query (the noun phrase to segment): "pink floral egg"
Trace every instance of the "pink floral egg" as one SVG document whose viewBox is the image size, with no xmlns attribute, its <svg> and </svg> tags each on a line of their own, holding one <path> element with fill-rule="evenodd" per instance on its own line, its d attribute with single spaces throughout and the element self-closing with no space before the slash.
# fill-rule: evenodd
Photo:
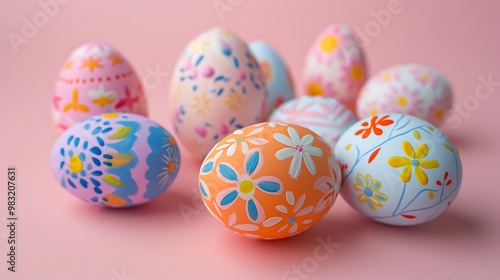
<svg viewBox="0 0 500 280">
<path fill-rule="evenodd" d="M 304 71 L 305 87 L 304 91 L 307 95 L 332 97 L 347 106 L 348 108 L 353 109 L 359 91 L 366 79 L 367 75 L 367 70 L 362 50 L 359 46 L 351 29 L 345 25 L 339 24 L 333 24 L 324 29 L 316 39 L 306 58 L 306 63 Z"/>
<path fill-rule="evenodd" d="M 238 37 L 226 29 L 220 28 L 213 28 L 195 38 L 184 50 L 175 67 L 172 80 L 169 105 L 175 131 L 180 141 L 195 157 L 202 159 L 218 141 L 233 131 L 260 121 L 265 114 L 268 95 L 263 75 L 258 63 L 246 44 Z"/>
<path fill-rule="evenodd" d="M 106 113 L 99 115 L 93 116 L 67 129 L 58 139 L 54 145 L 51 154 L 51 166 L 56 179 L 62 187 L 75 196 L 87 202 L 101 206 L 122 208 L 145 203 L 161 195 L 174 182 L 180 167 L 181 158 L 179 147 L 171 134 L 158 124 L 142 116 L 128 113 Z"/>
<path fill-rule="evenodd" d="M 98 42 L 91 42 L 80 47 L 72 53 L 66 61 L 58 76 L 53 97 L 53 114 L 57 133 L 59 134 L 74 124 L 90 116 L 108 112 L 129 112 L 147 116 L 147 106 L 146 99 L 141 82 L 130 64 L 116 49 L 106 43 Z"/>
<path fill-rule="evenodd" d="M 391 67 L 382 71 L 368 80 L 360 93 L 357 103 L 356 109 L 358 117 L 361 118 L 383 113 L 401 113 L 413 115 L 423 119 L 437 126 L 442 123 L 446 114 L 452 106 L 452 93 L 449 85 L 445 77 L 435 69 L 426 66 L 414 64 L 406 64 Z"/>
<path fill-rule="evenodd" d="M 302 97 L 288 101 L 275 110 L 268 121 L 275 122 L 280 122 L 296 124 L 309 128 L 323 138 L 330 146 L 333 149 L 337 141 L 344 131 L 356 122 L 356 118 L 352 112 L 333 98 L 317 96 L 302 96 Z"/>
</svg>

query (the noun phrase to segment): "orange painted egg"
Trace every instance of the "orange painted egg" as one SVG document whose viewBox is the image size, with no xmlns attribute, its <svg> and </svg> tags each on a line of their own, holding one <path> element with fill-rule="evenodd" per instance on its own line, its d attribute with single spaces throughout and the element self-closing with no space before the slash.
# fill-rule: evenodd
<svg viewBox="0 0 500 280">
<path fill-rule="evenodd" d="M 261 239 L 279 239 L 299 234 L 318 222 L 333 205 L 341 186 L 341 177 L 340 166 L 332 154 L 329 145 L 319 136 L 307 128 L 290 124 L 268 122 L 250 126 L 235 131 L 216 144 L 209 153 L 202 164 L 199 177 L 199 187 L 204 204 L 212 215 L 225 226 L 237 233 L 247 237 Z"/>
</svg>

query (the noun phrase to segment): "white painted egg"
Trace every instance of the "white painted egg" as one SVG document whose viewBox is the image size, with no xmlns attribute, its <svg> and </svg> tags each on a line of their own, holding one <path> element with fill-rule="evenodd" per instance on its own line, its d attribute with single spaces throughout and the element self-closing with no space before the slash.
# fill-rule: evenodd
<svg viewBox="0 0 500 280">
<path fill-rule="evenodd" d="M 223 28 L 213 28 L 197 37 L 185 48 L 176 64 L 172 80 L 169 105 L 175 131 L 179 140 L 195 157 L 202 159 L 218 141 L 235 130 L 259 122 L 265 114 L 268 93 L 261 70 L 254 56 L 244 42 L 231 32 Z"/>
<path fill-rule="evenodd" d="M 341 134 L 356 122 L 356 118 L 352 112 L 343 105 L 334 99 L 329 97 L 313 96 L 302 96 L 302 97 L 288 101 L 275 110 L 268 121 L 277 122 L 289 123 L 303 126 L 309 128 L 323 138 L 330 146 L 333 149 Z"/>
<path fill-rule="evenodd" d="M 363 119 L 352 126 L 341 136 L 335 148 L 335 153 L 341 165 L 343 172 L 343 183 L 341 193 L 342 197 L 356 210 L 363 215 L 375 221 L 391 225 L 406 226 L 425 223 L 434 219 L 447 210 L 458 194 L 462 179 L 462 168 L 460 158 L 454 146 L 444 134 L 431 124 L 419 118 L 409 115 L 392 113 L 377 115 Z"/>
<path fill-rule="evenodd" d="M 427 121 L 437 126 L 442 123 L 445 115 L 452 106 L 452 93 L 448 82 L 444 76 L 436 70 L 426 66 L 415 64 L 406 64 L 391 67 L 382 71 L 368 80 L 361 91 L 357 101 L 356 111 L 359 118 L 363 118 L 377 114 L 388 113 L 398 113 L 414 115 Z"/>
</svg>

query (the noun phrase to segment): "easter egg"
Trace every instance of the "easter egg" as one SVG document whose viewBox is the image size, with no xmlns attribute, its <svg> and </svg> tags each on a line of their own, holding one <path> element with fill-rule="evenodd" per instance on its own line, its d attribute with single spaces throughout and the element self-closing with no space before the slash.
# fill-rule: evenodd
<svg viewBox="0 0 500 280">
<path fill-rule="evenodd" d="M 406 64 L 394 66 L 384 70 L 370 78 L 360 92 L 356 107 L 356 111 L 359 118 L 363 118 L 377 114 L 390 113 L 398 113 L 414 115 L 431 123 L 437 126 L 442 123 L 445 115 L 452 106 L 452 93 L 449 85 L 445 77 L 436 70 L 426 66 L 414 64 Z"/>
<path fill-rule="evenodd" d="M 324 29 L 318 36 L 309 51 L 306 58 L 306 63 L 304 71 L 305 93 L 314 96 L 323 96 L 332 97 L 353 110 L 358 93 L 366 79 L 367 75 L 367 69 L 362 50 L 359 46 L 354 34 L 350 28 L 342 24 L 332 24 Z"/>
<path fill-rule="evenodd" d="M 352 125 L 356 122 L 356 118 L 352 112 L 340 103 L 334 99 L 329 97 L 315 96 L 302 96 L 302 97 L 288 101 L 275 110 L 268 121 L 275 122 L 280 122 L 296 124 L 309 128 L 323 138 L 330 146 L 333 149 L 340 135 Z"/>
<path fill-rule="evenodd" d="M 159 196 L 171 185 L 178 173 L 181 159 L 178 146 L 171 134 L 158 124 L 142 116 L 128 113 L 107 113 L 91 117 L 70 127 L 58 139 L 54 145 L 51 154 L 51 167 L 56 178 L 63 188 L 80 199 L 93 204 L 109 207 L 129 207 L 147 202 Z"/>
<path fill-rule="evenodd" d="M 264 41 L 255 41 L 250 43 L 249 47 L 260 65 L 267 87 L 269 94 L 269 99 L 266 108 L 266 115 L 264 119 L 266 119 L 272 112 L 275 109 L 285 102 L 294 98 L 293 83 L 289 72 L 283 60 L 277 52 L 277 51 Z"/>
<path fill-rule="evenodd" d="M 359 121 L 348 129 L 340 138 L 335 147 L 335 153 L 343 170 L 343 183 L 341 195 L 353 208 L 363 215 L 378 222 L 391 225 L 406 226 L 421 224 L 433 220 L 445 211 L 457 196 L 462 180 L 462 170 L 460 158 L 455 148 L 446 136 L 430 123 L 410 115 L 392 113 L 372 116 Z"/>
<path fill-rule="evenodd" d="M 216 144 L 202 163 L 199 176 L 199 186 L 202 199 L 209 212 L 222 224 L 236 233 L 247 237 L 261 239 L 279 239 L 299 234 L 318 222 L 333 205 L 341 186 L 341 174 L 339 165 L 327 143 L 311 130 L 297 125 L 269 122 L 249 126 L 235 131 Z"/>
<path fill-rule="evenodd" d="M 128 112 L 147 116 L 147 103 L 141 82 L 130 64 L 120 52 L 108 44 L 100 42 L 92 42 L 81 46 L 72 53 L 64 64 L 58 76 L 53 96 L 53 114 L 57 134 L 61 133 L 72 125 L 84 119 L 94 115 L 110 112 Z"/>
<path fill-rule="evenodd" d="M 267 99 L 267 91 L 261 70 L 258 63 L 246 44 L 239 38 L 228 30 L 221 28 L 213 28 L 195 38 L 183 51 L 175 67 L 172 81 L 169 105 L 175 133 L 185 148 L 197 158 L 202 159 L 217 142 L 233 131 L 258 122 L 265 114 Z"/>
</svg>

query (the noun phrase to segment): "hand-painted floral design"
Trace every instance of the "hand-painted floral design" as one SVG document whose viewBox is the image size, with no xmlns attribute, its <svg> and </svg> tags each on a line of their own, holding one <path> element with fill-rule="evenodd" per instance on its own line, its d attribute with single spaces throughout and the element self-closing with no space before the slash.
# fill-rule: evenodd
<svg viewBox="0 0 500 280">
<path fill-rule="evenodd" d="M 370 78 L 364 85 L 360 91 L 359 96 L 356 102 L 356 112 L 359 118 L 364 118 L 370 116 L 374 111 L 378 114 L 389 113 L 396 113 L 409 114 L 425 120 L 435 125 L 439 125 L 443 121 L 443 117 L 451 107 L 452 103 L 452 93 L 446 78 L 436 70 L 426 66 L 414 64 L 405 64 L 403 65 L 397 65 L 384 70 Z"/>
<path fill-rule="evenodd" d="M 85 44 L 74 51 L 66 61 L 58 76 L 54 92 L 57 96 L 57 106 L 54 106 L 54 117 L 57 133 L 61 133 L 72 125 L 92 116 L 110 112 L 127 112 L 147 116 L 147 105 L 141 82 L 132 67 L 118 51 L 105 43 L 94 42 Z"/>
<path fill-rule="evenodd" d="M 387 104 L 383 103 L 378 100 L 372 100 L 370 101 L 365 103 L 363 107 L 358 109 L 361 113 L 363 115 L 372 117 L 384 112 L 387 112 Z"/>
<path fill-rule="evenodd" d="M 390 93 L 386 96 L 390 101 L 388 105 L 386 102 L 386 106 L 392 111 L 414 115 L 419 114 L 421 110 L 421 106 L 422 100 L 421 102 L 420 94 L 415 90 L 411 91 L 404 85 L 400 88 L 392 87 Z M 394 106 L 392 109 L 390 105 Z"/>
<path fill-rule="evenodd" d="M 360 56 L 356 56 L 349 60 L 349 64 L 341 65 L 342 75 L 340 81 L 345 84 L 348 90 L 355 90 L 359 89 L 366 79 L 365 68 L 362 60 Z"/>
<path fill-rule="evenodd" d="M 287 127 L 288 125 L 287 123 L 279 122 L 275 122 L 271 121 L 269 122 L 264 122 L 257 124 L 254 125 L 254 127 L 255 127 L 267 126 L 272 128 L 281 127 L 279 126 Z"/>
<path fill-rule="evenodd" d="M 332 63 L 337 53 L 344 51 L 350 47 L 348 37 L 345 32 L 340 26 L 336 26 L 332 25 L 327 28 L 320 36 L 316 41 L 316 44 L 311 51 L 313 55 L 319 63 L 326 64 L 328 65 Z"/>
<path fill-rule="evenodd" d="M 449 108 L 449 104 L 453 103 L 452 102 L 452 95 L 451 90 L 448 85 L 445 85 L 440 95 L 439 95 L 433 100 L 432 104 L 429 108 L 428 113 L 426 120 L 427 119 L 431 121 L 431 123 L 440 123 L 444 118 L 446 113 Z"/>
<path fill-rule="evenodd" d="M 260 67 L 246 44 L 236 36 L 225 29 L 219 28 L 213 28 L 192 40 L 180 57 L 172 77 L 172 92 L 170 106 L 174 128 L 179 140 L 183 143 L 186 148 L 199 159 L 203 159 L 217 142 L 233 131 L 261 121 L 262 115 L 261 106 L 266 103 L 268 96 L 267 87 Z"/>
<path fill-rule="evenodd" d="M 52 151 L 53 167 L 54 173 L 63 187 L 76 196 L 86 201 L 103 206 L 114 207 L 128 207 L 146 202 L 160 195 L 172 182 L 179 168 L 180 162 L 179 150 L 173 138 L 162 128 L 155 123 L 139 115 L 120 113 L 107 113 L 91 117 L 73 126 L 59 138 Z M 142 176 L 138 176 L 137 170 L 142 171 Z M 136 151 L 148 151 L 140 153 Z"/>
<path fill-rule="evenodd" d="M 258 230 L 259 228 L 259 226 L 255 224 L 237 224 L 237 215 L 234 211 L 233 213 L 229 215 L 228 224 L 229 228 L 234 229 L 236 229 L 247 232 L 254 232 Z"/>
<path fill-rule="evenodd" d="M 89 108 L 88 106 L 84 104 L 79 102 L 79 92 L 77 88 L 76 87 L 73 91 L 72 98 L 72 102 L 65 105 L 63 109 L 63 112 L 67 112 L 72 110 L 76 112 L 80 111 L 85 113 L 89 112 Z"/>
<path fill-rule="evenodd" d="M 102 108 L 106 106 L 106 105 L 110 105 L 114 103 L 115 101 L 116 96 L 116 92 L 111 90 L 110 91 L 106 90 L 105 89 L 103 84 L 100 84 L 98 88 L 95 90 L 91 90 L 87 93 L 93 98 L 93 103 L 97 104 Z"/>
<path fill-rule="evenodd" d="M 262 167 L 264 158 L 260 149 L 254 148 L 246 154 L 244 162 L 244 172 L 240 174 L 231 164 L 223 162 L 219 163 L 216 168 L 218 178 L 224 182 L 234 184 L 232 188 L 227 188 L 219 192 L 216 197 L 216 202 L 221 209 L 227 209 L 239 198 L 246 202 L 246 212 L 249 219 L 254 222 L 262 222 L 265 218 L 264 210 L 260 204 L 254 196 L 255 192 L 258 191 L 271 195 L 279 195 L 283 190 L 283 186 L 281 182 L 278 178 L 271 176 L 255 177 Z"/>
<path fill-rule="evenodd" d="M 355 131 L 359 130 L 363 121 L 354 125 L 346 131 L 337 143 L 335 153 L 343 168 L 343 185 L 341 193 L 345 200 L 360 213 L 376 221 L 392 225 L 415 225 L 427 222 L 435 218 L 444 212 L 455 198 L 459 190 L 462 177 L 462 169 L 459 156 L 452 144 L 438 129 L 422 119 L 406 114 L 391 113 L 388 117 L 394 121 L 394 125 L 384 130 L 384 137 L 364 139 L 353 135 Z M 429 143 L 433 143 L 432 151 L 429 147 Z"/>
<path fill-rule="evenodd" d="M 269 62 L 266 60 L 262 60 L 264 61 L 260 61 L 259 65 L 260 65 L 264 79 L 268 85 L 270 83 L 273 77 L 272 69 Z"/>
<path fill-rule="evenodd" d="M 319 201 L 316 206 L 314 212 L 316 214 L 331 208 L 337 196 L 340 189 L 342 176 L 340 167 L 337 161 L 331 156 L 328 161 L 329 168 L 330 172 L 330 176 L 324 176 L 317 179 L 314 184 L 314 189 L 321 191 L 324 195 Z"/>
<path fill-rule="evenodd" d="M 333 97 L 337 95 L 337 94 L 333 86 L 332 82 L 327 81 L 323 81 L 323 77 L 320 75 L 316 75 L 318 76 L 313 77 L 307 82 L 306 89 L 307 94 L 311 96 L 324 96 Z"/>
<path fill-rule="evenodd" d="M 316 173 L 316 167 L 314 161 L 311 156 L 323 156 L 323 151 L 319 148 L 313 146 L 314 138 L 311 134 L 306 134 L 301 138 L 297 131 L 292 127 L 288 127 L 287 131 L 290 137 L 280 133 L 275 133 L 273 136 L 274 139 L 288 147 L 282 149 L 275 153 L 278 160 L 284 160 L 292 157 L 289 170 L 289 175 L 294 179 L 299 177 L 302 167 L 302 158 L 304 162 L 309 172 L 313 175 Z"/>
<path fill-rule="evenodd" d="M 371 175 L 367 173 L 364 177 L 360 172 L 356 176 L 356 182 L 353 186 L 354 190 L 360 194 L 357 197 L 358 201 L 363 204 L 366 204 L 371 210 L 376 211 L 377 207 L 382 208 L 383 206 L 382 202 L 387 201 L 388 199 L 387 195 L 381 192 L 382 184 L 379 180 L 373 179 Z"/>
<path fill-rule="evenodd" d="M 314 208 L 312 205 L 305 206 L 306 194 L 303 194 L 296 200 L 294 193 L 290 191 L 286 191 L 286 200 L 288 205 L 277 205 L 276 208 L 282 215 L 269 218 L 263 222 L 263 227 L 278 227 L 277 232 L 279 233 L 287 229 L 289 234 L 294 235 L 294 233 L 299 233 L 310 227 L 312 220 L 304 216 L 312 212 Z M 298 232 L 299 227 L 305 227 L 299 230 Z"/>
<path fill-rule="evenodd" d="M 429 149 L 427 145 L 423 143 L 418 146 L 415 151 L 413 147 L 408 141 L 404 141 L 402 144 L 403 151 L 407 157 L 395 156 L 388 158 L 388 164 L 392 167 L 396 168 L 405 167 L 400 176 L 401 181 L 406 183 L 410 181 L 412 172 L 412 168 L 414 167 L 417 179 L 420 184 L 425 185 L 428 183 L 428 178 L 426 174 L 422 169 L 429 169 L 438 168 L 439 164 L 437 160 L 433 160 L 423 159 L 429 154 Z"/>
<path fill-rule="evenodd" d="M 230 138 L 226 140 L 226 143 L 218 145 L 215 149 L 218 150 L 222 150 L 226 149 L 226 155 L 230 156 L 234 155 L 238 147 L 238 145 L 241 146 L 241 150 L 243 154 L 247 154 L 249 150 L 249 143 L 255 145 L 263 145 L 268 143 L 267 139 L 256 137 L 250 137 L 260 133 L 263 129 L 263 127 L 258 127 L 246 135 L 242 135 L 242 130 L 240 129 L 233 132 L 236 135 L 240 135 L 240 137 L 234 138 Z"/>
<path fill-rule="evenodd" d="M 223 151 L 218 151 L 212 158 L 208 159 L 206 159 L 200 169 L 200 175 L 207 175 L 211 173 L 213 171 L 217 161 L 221 155 L 222 155 Z M 199 188 L 201 193 L 206 199 L 211 200 L 211 196 L 210 191 L 205 181 L 200 177 L 199 180 Z"/>
<path fill-rule="evenodd" d="M 388 126 L 394 123 L 394 121 L 389 118 L 389 115 L 385 115 L 379 119 L 379 116 L 372 116 L 369 123 L 366 121 L 361 124 L 362 128 L 356 131 L 355 134 L 356 136 L 359 135 L 364 139 L 370 136 L 372 131 L 377 136 L 379 136 L 383 134 L 383 130 L 378 127 L 379 126 Z"/>
<path fill-rule="evenodd" d="M 195 96 L 194 97 L 194 104 L 192 105 L 192 109 L 196 110 L 194 111 L 196 115 L 206 115 L 207 111 L 210 110 L 210 103 L 211 99 L 209 98 L 208 97 L 206 93 L 201 93 Z"/>
<path fill-rule="evenodd" d="M 293 124 L 300 125 L 307 128 L 316 133 L 333 148 L 340 135 L 351 125 L 356 122 L 356 118 L 351 111 L 339 102 L 332 98 L 326 97 L 319 97 L 303 96 L 287 102 L 282 106 L 274 111 L 269 120 L 272 121 L 278 121 Z"/>
<path fill-rule="evenodd" d="M 146 187 L 147 190 L 143 196 L 148 199 L 152 199 L 158 196 L 166 190 L 173 182 L 176 177 L 180 167 L 181 160 L 180 151 L 177 144 L 174 139 L 164 128 L 157 126 L 153 126 L 149 128 L 148 143 L 152 150 L 150 154 L 147 156 L 146 161 L 149 168 L 146 172 L 145 176 L 149 181 Z"/>
</svg>

